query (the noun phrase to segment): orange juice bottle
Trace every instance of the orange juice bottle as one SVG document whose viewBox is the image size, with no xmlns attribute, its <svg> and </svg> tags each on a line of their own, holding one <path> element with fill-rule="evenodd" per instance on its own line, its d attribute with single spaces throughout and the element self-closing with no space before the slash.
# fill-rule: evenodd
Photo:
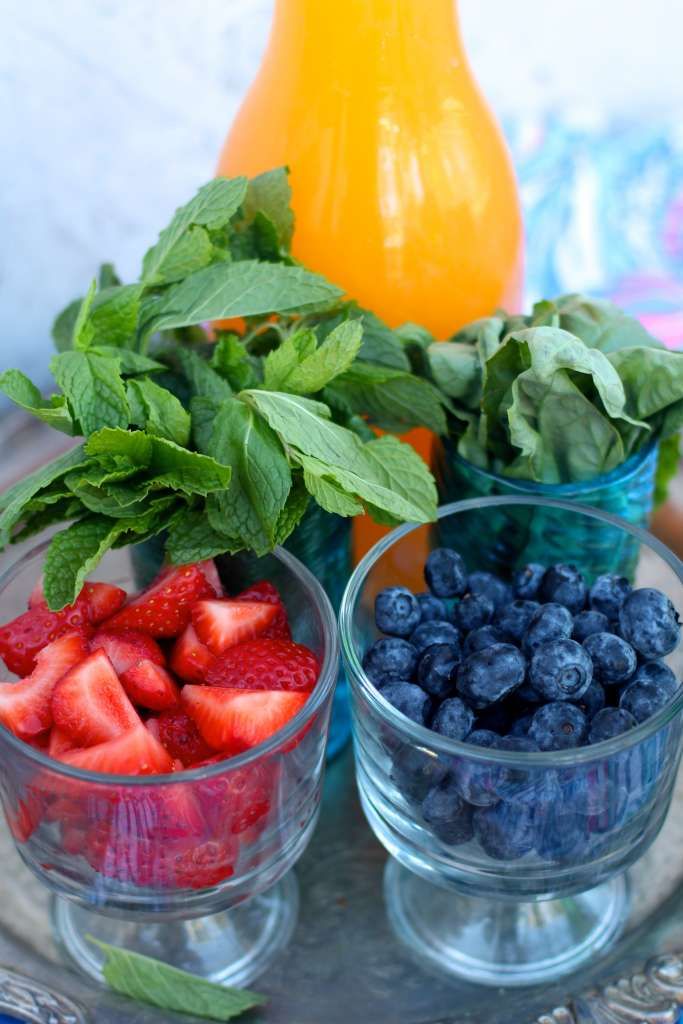
<svg viewBox="0 0 683 1024">
<path fill-rule="evenodd" d="M 252 175 L 282 164 L 289 166 L 296 222 L 293 251 L 302 262 L 345 288 L 349 295 L 394 326 L 413 319 L 443 339 L 468 320 L 491 313 L 498 305 L 513 309 L 519 304 L 522 274 L 522 226 L 514 174 L 498 127 L 476 85 L 464 51 L 454 0 L 276 0 L 272 29 L 263 62 L 229 132 L 219 162 L 218 173 Z M 361 520 L 357 546 L 364 549 L 378 534 Z M 423 454 L 429 454 L 424 431 L 409 436 Z"/>
</svg>

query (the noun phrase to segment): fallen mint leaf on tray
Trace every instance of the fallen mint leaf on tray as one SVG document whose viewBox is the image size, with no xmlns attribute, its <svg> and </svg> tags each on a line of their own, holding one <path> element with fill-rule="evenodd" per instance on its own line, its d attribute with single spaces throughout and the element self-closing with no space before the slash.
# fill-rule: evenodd
<svg viewBox="0 0 683 1024">
<path fill-rule="evenodd" d="M 89 942 L 101 949 L 107 956 L 102 970 L 107 984 L 116 992 L 132 999 L 164 1009 L 217 1021 L 229 1021 L 256 1007 L 264 1005 L 267 999 L 249 990 L 226 987 L 213 983 L 149 957 L 107 944 L 87 935 Z"/>
</svg>

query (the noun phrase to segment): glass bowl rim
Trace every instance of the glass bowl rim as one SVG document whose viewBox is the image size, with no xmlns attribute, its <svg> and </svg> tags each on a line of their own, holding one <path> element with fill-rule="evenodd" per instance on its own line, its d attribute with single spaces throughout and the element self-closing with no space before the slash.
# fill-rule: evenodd
<svg viewBox="0 0 683 1024">
<path fill-rule="evenodd" d="M 428 525 L 409 523 L 396 528 L 374 545 L 357 566 L 349 580 L 342 599 L 339 615 L 340 642 L 350 684 L 360 692 L 373 709 L 397 731 L 425 750 L 481 762 L 540 768 L 569 767 L 601 760 L 638 744 L 675 719 L 683 708 L 683 684 L 669 703 L 649 719 L 617 737 L 588 746 L 545 752 L 516 752 L 484 748 L 443 737 L 429 729 L 412 721 L 401 713 L 380 694 L 365 673 L 351 639 L 351 630 L 354 610 L 362 587 L 370 571 L 389 548 L 409 534 Z M 440 506 L 437 512 L 437 521 L 462 512 L 505 506 L 531 505 L 543 508 L 555 508 L 587 516 L 612 525 L 630 534 L 661 557 L 683 585 L 683 562 L 665 545 L 646 530 L 607 512 L 577 503 L 530 496 L 502 496 L 469 499 Z"/>
<path fill-rule="evenodd" d="M 0 722 L 0 738 L 24 757 L 34 761 L 43 768 L 80 781 L 103 786 L 147 787 L 209 780 L 227 772 L 244 767 L 286 745 L 323 705 L 330 694 L 338 678 L 340 649 L 336 617 L 328 597 L 320 583 L 302 562 L 279 545 L 271 554 L 282 563 L 300 579 L 320 609 L 325 650 L 318 680 L 308 700 L 291 720 L 267 740 L 237 755 L 227 757 L 214 765 L 188 769 L 170 773 L 132 776 L 97 772 L 73 767 L 51 757 L 17 737 Z M 25 552 L 0 575 L 0 596 L 32 559 L 43 556 L 51 542 L 47 540 Z"/>
</svg>

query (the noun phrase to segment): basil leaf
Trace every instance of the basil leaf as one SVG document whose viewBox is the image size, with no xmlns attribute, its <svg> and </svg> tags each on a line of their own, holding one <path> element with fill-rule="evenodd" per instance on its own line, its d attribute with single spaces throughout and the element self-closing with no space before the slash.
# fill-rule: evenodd
<svg viewBox="0 0 683 1024">
<path fill-rule="evenodd" d="M 10 540 L 12 528 L 21 520 L 26 504 L 43 490 L 62 478 L 71 470 L 86 464 L 88 460 L 83 446 L 79 445 L 58 457 L 27 476 L 4 493 L 1 500 L 2 513 L 0 513 L 0 547 L 5 547 Z"/>
<path fill-rule="evenodd" d="M 669 484 L 677 475 L 681 457 L 680 433 L 676 433 L 660 443 L 655 483 L 655 505 L 660 505 L 667 499 Z"/>
<path fill-rule="evenodd" d="M 559 316 L 559 326 L 580 338 L 586 345 L 606 353 L 614 352 L 622 348 L 643 347 L 662 348 L 661 343 L 651 336 L 647 330 L 637 320 L 606 300 L 589 299 L 576 293 L 559 297 L 553 304 Z"/>
<path fill-rule="evenodd" d="M 39 390 L 24 373 L 18 370 L 10 369 L 0 374 L 0 390 L 17 405 L 44 422 L 66 434 L 71 435 L 75 434 L 74 423 L 63 396 L 53 396 L 49 399 L 44 399 Z"/>
<path fill-rule="evenodd" d="M 353 414 L 366 414 L 375 425 L 389 431 L 401 432 L 416 426 L 425 426 L 436 433 L 445 434 L 447 427 L 442 395 L 429 381 L 401 371 L 357 361 L 344 373 L 335 379 L 332 386 L 333 393 L 343 400 Z"/>
<path fill-rule="evenodd" d="M 610 352 L 608 359 L 620 377 L 626 394 L 626 406 L 630 415 L 640 420 L 647 420 L 659 413 L 672 412 L 679 403 L 683 409 L 683 353 L 665 349 L 664 348 L 623 348 Z"/>
<path fill-rule="evenodd" d="M 71 343 L 73 348 L 77 350 L 86 350 L 89 346 L 94 336 L 94 329 L 89 317 L 90 311 L 96 291 L 97 286 L 97 282 L 93 280 L 85 297 L 82 301 L 74 323 Z"/>
<path fill-rule="evenodd" d="M 127 390 L 132 416 L 132 422 L 154 435 L 165 438 L 181 446 L 185 446 L 189 443 L 191 422 L 189 413 L 185 410 L 179 400 L 169 391 L 146 378 L 139 378 L 128 381 Z M 139 408 L 143 415 L 136 418 L 134 411 Z"/>
<path fill-rule="evenodd" d="M 275 350 L 267 356 L 264 366 L 264 386 L 270 390 L 283 390 L 298 394 L 310 394 L 320 391 L 330 382 L 349 369 L 360 350 L 362 331 L 359 321 L 348 321 L 342 323 L 330 332 L 318 349 L 314 332 L 300 332 L 307 338 L 312 338 L 313 345 L 304 352 L 296 343 L 297 335 L 290 336 Z"/>
<path fill-rule="evenodd" d="M 480 353 L 475 346 L 462 342 L 442 342 L 432 344 L 427 351 L 427 358 L 431 375 L 438 388 L 446 395 L 461 402 L 468 409 L 477 409 L 480 404 L 483 374 Z"/>
<path fill-rule="evenodd" d="M 81 432 L 86 436 L 105 426 L 126 428 L 129 421 L 129 412 L 124 385 L 120 375 L 118 363 L 113 359 L 80 351 L 70 351 L 55 356 L 51 363 L 51 370 L 67 401 Z"/>
</svg>

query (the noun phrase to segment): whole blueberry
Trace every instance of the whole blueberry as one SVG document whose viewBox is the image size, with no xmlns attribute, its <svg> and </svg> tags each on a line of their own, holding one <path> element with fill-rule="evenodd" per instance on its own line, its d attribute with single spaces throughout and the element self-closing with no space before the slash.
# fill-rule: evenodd
<svg viewBox="0 0 683 1024">
<path fill-rule="evenodd" d="M 453 622 L 464 632 L 469 632 L 489 624 L 493 616 L 494 610 L 493 602 L 484 594 L 466 594 L 453 608 Z"/>
<path fill-rule="evenodd" d="M 429 647 L 439 644 L 448 644 L 460 649 L 460 631 L 451 623 L 446 621 L 435 620 L 420 623 L 410 636 L 410 642 L 420 655 Z"/>
<path fill-rule="evenodd" d="M 631 677 L 637 668 L 637 657 L 633 648 L 623 639 L 609 632 L 603 632 L 590 635 L 584 642 L 583 649 L 589 655 L 593 665 L 593 670 L 595 678 L 604 684 L 622 684 Z"/>
<path fill-rule="evenodd" d="M 431 724 L 432 730 L 450 739 L 461 741 L 465 740 L 468 735 L 472 730 L 475 716 L 471 709 L 458 697 L 452 697 L 443 701 L 435 714 Z"/>
<path fill-rule="evenodd" d="M 561 793 L 557 799 L 547 801 L 537 807 L 534 819 L 535 843 L 536 851 L 542 859 L 553 862 L 566 863 L 580 863 L 587 850 L 589 835 L 586 819 Z"/>
<path fill-rule="evenodd" d="M 421 617 L 422 622 L 437 620 L 443 621 L 447 620 L 448 613 L 446 605 L 440 598 L 435 597 L 430 593 L 417 593 L 416 598 L 420 607 Z"/>
<path fill-rule="evenodd" d="M 531 660 L 529 668 L 529 682 L 535 691 L 550 701 L 579 699 L 590 685 L 593 677 L 593 665 L 585 649 L 574 640 L 564 638 L 546 643 L 537 648 Z"/>
<path fill-rule="evenodd" d="M 388 635 L 403 637 L 408 637 L 421 621 L 421 612 L 419 602 L 413 593 L 405 587 L 393 586 L 384 589 L 378 593 L 375 602 L 375 621 L 378 629 Z"/>
<path fill-rule="evenodd" d="M 407 641 L 399 638 L 381 638 L 372 644 L 363 659 L 363 668 L 370 679 L 377 687 L 381 687 L 390 681 L 411 679 L 417 666 L 418 653 L 415 647 Z"/>
<path fill-rule="evenodd" d="M 680 619 L 670 599 L 664 594 L 654 588 L 643 588 L 634 591 L 626 598 L 620 610 L 619 620 L 623 637 L 646 659 L 653 660 L 663 657 L 676 649 L 680 635 Z"/>
<path fill-rule="evenodd" d="M 520 738 L 526 738 L 528 735 L 530 726 L 534 716 L 535 711 L 528 711 L 515 719 L 510 728 L 508 734 L 513 737 Z"/>
<path fill-rule="evenodd" d="M 408 718 L 420 725 L 426 726 L 430 719 L 432 708 L 432 702 L 429 696 L 418 686 L 408 682 L 398 681 L 385 684 L 381 691 L 383 697 L 388 701 L 400 712 Z"/>
<path fill-rule="evenodd" d="M 597 633 L 609 631 L 609 621 L 603 613 L 592 609 L 580 612 L 574 618 L 572 638 L 581 644 L 590 636 Z"/>
<path fill-rule="evenodd" d="M 594 680 L 579 699 L 572 699 L 572 703 L 581 709 L 589 721 L 606 705 L 606 694 L 602 685 Z"/>
<path fill-rule="evenodd" d="M 534 844 L 534 807 L 526 804 L 513 804 L 502 802 L 491 807 L 478 809 L 474 812 L 473 819 L 474 836 L 486 854 L 493 859 L 505 861 L 519 859 L 531 851 Z"/>
<path fill-rule="evenodd" d="M 516 642 L 520 642 L 535 615 L 541 606 L 537 602 L 528 600 L 516 600 L 499 608 L 494 620 L 496 626 Z"/>
<path fill-rule="evenodd" d="M 474 708 L 483 708 L 502 699 L 523 682 L 526 671 L 526 661 L 520 650 L 511 644 L 499 643 L 469 656 L 460 666 L 457 677 L 457 690 Z"/>
<path fill-rule="evenodd" d="M 459 759 L 453 773 L 455 785 L 463 799 L 475 806 L 491 806 L 498 802 L 500 798 L 494 790 L 494 785 L 497 775 L 497 766 L 463 757 Z M 495 748 L 501 739 L 496 733 L 483 729 L 477 729 L 470 733 L 467 739 L 467 744 L 483 748 Z"/>
<path fill-rule="evenodd" d="M 580 746 L 586 736 L 588 724 L 585 714 L 576 706 L 565 701 L 557 701 L 542 706 L 535 712 L 529 731 L 529 736 L 542 751 L 550 751 L 568 749 Z"/>
<path fill-rule="evenodd" d="M 493 787 L 502 800 L 515 803 L 537 804 L 549 781 L 555 782 L 555 775 L 544 768 L 524 767 L 518 764 L 506 765 L 500 764 Z M 539 749 L 535 741 L 529 736 L 513 736 L 509 735 L 501 738 L 496 749 L 523 755 L 531 753 L 537 753 Z"/>
<path fill-rule="evenodd" d="M 637 721 L 629 711 L 619 708 L 607 707 L 597 713 L 590 724 L 588 736 L 588 743 L 593 744 L 610 739 L 628 731 L 637 725 Z"/>
<path fill-rule="evenodd" d="M 509 638 L 496 626 L 491 625 L 487 625 L 471 631 L 466 638 L 463 644 L 463 656 L 466 657 L 473 653 L 480 651 L 497 643 L 508 642 Z"/>
<path fill-rule="evenodd" d="M 526 705 L 537 705 L 543 702 L 544 698 L 533 687 L 528 681 L 525 681 L 515 692 L 514 696 L 521 702 Z"/>
<path fill-rule="evenodd" d="M 460 662 L 460 651 L 458 647 L 448 644 L 438 644 L 427 648 L 421 656 L 417 667 L 417 681 L 424 690 L 434 697 L 441 699 L 446 697 L 455 690 L 455 670 Z"/>
<path fill-rule="evenodd" d="M 546 567 L 538 563 L 529 563 L 522 568 L 516 571 L 513 577 L 513 590 L 516 598 L 527 600 L 535 600 L 538 594 L 542 579 L 546 571 Z"/>
<path fill-rule="evenodd" d="M 450 765 L 441 758 L 423 748 L 406 744 L 394 754 L 391 772 L 392 780 L 407 799 L 417 802 L 421 802 L 431 788 L 441 782 L 448 773 Z"/>
<path fill-rule="evenodd" d="M 452 777 L 447 777 L 444 781 L 430 790 L 423 801 L 421 810 L 423 819 L 437 838 L 445 844 L 455 846 L 468 842 L 473 837 L 472 816 L 472 808 L 464 801 Z"/>
<path fill-rule="evenodd" d="M 439 598 L 446 598 L 459 596 L 465 592 L 467 584 L 467 572 L 465 564 L 461 556 L 454 550 L 447 548 L 436 548 L 430 552 L 425 564 L 424 574 L 426 582 L 433 595 Z"/>
<path fill-rule="evenodd" d="M 541 583 L 540 592 L 541 599 L 546 602 L 558 603 L 568 608 L 570 612 L 577 613 L 585 607 L 587 594 L 587 587 L 582 575 L 574 565 L 558 564 L 546 570 Z"/>
<path fill-rule="evenodd" d="M 529 626 L 522 639 L 522 648 L 525 654 L 529 657 L 543 644 L 551 641 L 570 637 L 573 626 L 573 619 L 571 613 L 563 604 L 549 603 L 540 607 L 533 617 Z"/>
<path fill-rule="evenodd" d="M 626 598 L 633 590 L 628 580 L 624 577 L 609 573 L 597 577 L 589 592 L 589 602 L 591 608 L 605 615 L 608 620 L 614 620 L 618 618 L 620 610 Z"/>
<path fill-rule="evenodd" d="M 656 661 L 642 664 L 622 692 L 619 702 L 619 707 L 631 713 L 638 723 L 645 721 L 666 705 L 678 689 L 678 683 L 672 670 L 662 662 Z"/>
<path fill-rule="evenodd" d="M 511 586 L 488 571 L 475 571 L 469 574 L 467 581 L 467 589 L 469 593 L 487 597 L 491 600 L 496 610 L 512 600 L 513 595 Z"/>
</svg>

